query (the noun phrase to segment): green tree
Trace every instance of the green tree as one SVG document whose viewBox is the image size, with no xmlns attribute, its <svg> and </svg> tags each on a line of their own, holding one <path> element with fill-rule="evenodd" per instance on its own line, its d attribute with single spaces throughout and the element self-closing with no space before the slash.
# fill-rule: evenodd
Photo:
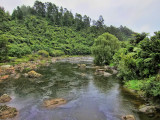
<svg viewBox="0 0 160 120">
<path fill-rule="evenodd" d="M 118 39 L 113 35 L 108 33 L 105 33 L 101 35 L 96 39 L 95 38 L 94 44 L 92 48 L 92 52 L 95 58 L 94 60 L 95 64 L 101 65 L 106 64 L 110 64 L 112 59 L 112 57 L 115 53 L 120 47 L 120 43 Z"/>
<path fill-rule="evenodd" d="M 5 11 L 3 7 L 0 7 L 0 31 L 1 31 L 5 32 L 10 30 L 10 28 L 8 22 L 10 19 L 10 17 L 8 13 L 5 13 Z"/>
<path fill-rule="evenodd" d="M 97 19 L 96 25 L 97 27 L 102 28 L 104 24 L 104 20 L 102 15 L 100 15 L 98 21 Z"/>
<path fill-rule="evenodd" d="M 90 24 L 91 20 L 88 16 L 84 15 L 83 17 L 84 27 L 86 28 L 90 27 Z"/>
<path fill-rule="evenodd" d="M 39 1 L 35 1 L 34 6 L 34 10 L 35 8 L 36 13 L 38 16 L 45 17 L 45 12 L 46 14 L 45 9 L 45 4 Z"/>
<path fill-rule="evenodd" d="M 77 31 L 81 30 L 82 27 L 83 29 L 83 23 L 81 14 L 76 13 L 75 18 L 75 24 L 76 30 L 79 30 Z"/>
<path fill-rule="evenodd" d="M 12 19 L 16 19 L 16 18 L 20 20 L 24 19 L 23 18 L 23 13 L 20 7 L 18 6 L 16 10 L 15 8 L 12 14 Z"/>
<path fill-rule="evenodd" d="M 4 35 L 0 35 L 0 62 L 5 62 L 8 58 L 8 43 L 7 39 Z"/>
</svg>

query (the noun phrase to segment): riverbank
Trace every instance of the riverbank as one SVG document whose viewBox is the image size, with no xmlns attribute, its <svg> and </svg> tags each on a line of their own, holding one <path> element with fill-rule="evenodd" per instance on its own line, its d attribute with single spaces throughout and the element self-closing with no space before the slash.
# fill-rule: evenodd
<svg viewBox="0 0 160 120">
<path fill-rule="evenodd" d="M 68 55 L 57 57 L 44 57 L 40 55 L 35 54 L 37 55 L 32 55 L 24 56 L 21 58 L 10 58 L 10 62 L 2 63 L 0 63 L 0 82 L 2 82 L 10 78 L 12 78 L 17 79 L 21 77 L 22 73 L 24 74 L 22 75 L 27 76 L 23 73 L 27 73 L 30 71 L 38 70 L 39 67 L 44 66 L 49 66 L 50 63 L 54 63 L 58 60 L 64 59 L 68 59 L 70 62 L 72 58 L 74 61 L 78 60 L 81 57 L 82 57 L 83 60 L 83 56 L 73 55 L 75 56 L 68 56 Z M 77 60 L 76 57 L 77 58 L 78 58 Z M 76 60 L 75 60 L 74 60 L 75 58 Z"/>
<path fill-rule="evenodd" d="M 157 88 L 159 87 L 155 86 L 152 85 L 156 83 L 153 82 L 154 79 L 154 82 L 156 78 L 157 84 L 157 85 L 159 84 L 157 80 L 158 79 L 160 78 L 157 76 L 155 77 L 151 77 L 150 79 L 138 80 L 131 80 L 124 83 L 123 88 L 124 89 L 128 92 L 135 95 L 135 96 L 139 97 L 144 100 L 144 105 L 139 106 L 139 112 L 141 112 L 151 117 L 155 117 L 160 116 L 160 107 L 159 102 L 160 104 L 160 99 L 157 97 L 155 97 L 157 94 L 156 94 L 158 90 Z M 155 94 L 155 96 L 153 95 Z"/>
</svg>

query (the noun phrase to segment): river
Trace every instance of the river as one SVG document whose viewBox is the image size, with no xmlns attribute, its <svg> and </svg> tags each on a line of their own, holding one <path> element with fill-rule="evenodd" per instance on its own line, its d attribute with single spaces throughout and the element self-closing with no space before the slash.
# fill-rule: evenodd
<svg viewBox="0 0 160 120">
<path fill-rule="evenodd" d="M 101 76 L 94 75 L 95 69 L 91 68 L 93 67 L 93 58 L 89 57 L 80 57 L 82 58 L 74 59 L 70 58 L 62 59 L 55 63 L 45 67 L 41 67 L 37 72 L 42 74 L 43 77 L 36 79 L 27 78 L 23 77 L 17 80 L 11 80 L 4 82 L 0 84 L 0 94 L 7 93 L 13 98 L 11 102 L 7 103 L 7 105 L 15 107 L 19 110 L 19 114 L 13 120 L 120 120 L 122 115 L 126 115 L 130 114 L 135 116 L 137 120 L 153 120 L 152 118 L 148 118 L 145 114 L 139 113 L 137 109 L 138 105 L 142 104 L 144 102 L 140 99 L 131 94 L 125 91 L 122 87 L 119 80 L 114 76 L 107 78 Z M 58 107 L 54 109 L 52 108 L 46 108 L 42 105 L 44 100 L 51 98 L 63 98 L 67 100 L 67 104 Z M 79 69 L 76 65 L 80 63 L 84 63 L 87 65 L 86 69 Z"/>
</svg>

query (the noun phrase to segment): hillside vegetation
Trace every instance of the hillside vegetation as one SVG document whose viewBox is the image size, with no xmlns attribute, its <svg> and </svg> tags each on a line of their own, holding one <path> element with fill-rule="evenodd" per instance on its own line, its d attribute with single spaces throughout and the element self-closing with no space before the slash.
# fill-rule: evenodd
<svg viewBox="0 0 160 120">
<path fill-rule="evenodd" d="M 7 12 L 5 12 L 4 8 L 0 6 L 0 17 L 1 21 L 0 28 L 0 42 L 4 43 L 0 47 L 1 51 L 0 56 L 0 62 L 4 62 L 8 60 L 7 58 L 14 57 L 21 57 L 30 54 L 36 53 L 41 50 L 48 52 L 50 56 L 69 55 L 84 55 L 91 54 L 91 47 L 93 44 L 95 38 L 102 34 L 106 32 L 113 34 L 121 41 L 128 40 L 134 32 L 128 28 L 121 26 L 117 28 L 113 26 L 108 26 L 104 25 L 104 20 L 101 14 L 97 21 L 93 20 L 86 15 L 82 16 L 81 14 L 76 13 L 75 15 L 70 11 L 65 8 L 56 6 L 55 4 L 49 2 L 45 3 L 39 2 L 41 1 L 36 1 L 33 7 L 27 6 L 24 5 L 16 8 L 11 15 Z"/>
</svg>

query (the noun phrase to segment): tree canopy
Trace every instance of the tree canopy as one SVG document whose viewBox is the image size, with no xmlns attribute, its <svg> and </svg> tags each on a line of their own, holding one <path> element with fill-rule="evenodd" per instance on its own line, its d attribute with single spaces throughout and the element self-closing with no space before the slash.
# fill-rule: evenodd
<svg viewBox="0 0 160 120">
<path fill-rule="evenodd" d="M 120 43 L 118 39 L 113 35 L 108 33 L 105 33 L 101 35 L 96 39 L 95 40 L 92 48 L 92 52 L 95 58 L 95 61 L 94 62 L 99 65 L 107 64 L 111 64 L 110 63 L 112 59 L 112 57 L 116 51 L 120 48 Z"/>
</svg>

